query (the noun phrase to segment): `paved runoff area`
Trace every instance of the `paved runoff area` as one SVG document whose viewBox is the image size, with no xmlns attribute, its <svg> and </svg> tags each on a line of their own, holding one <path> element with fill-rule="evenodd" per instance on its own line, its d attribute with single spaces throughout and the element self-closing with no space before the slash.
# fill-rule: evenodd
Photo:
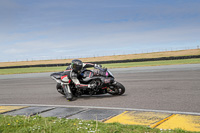
<svg viewBox="0 0 200 133">
<path fill-rule="evenodd" d="M 52 117 L 50 116 L 61 118 L 75 119 L 92 120 L 97 120 L 105 123 L 109 123 L 118 122 L 122 124 L 139 125 L 143 125 L 148 126 L 152 128 L 167 129 L 173 129 L 178 128 L 189 131 L 200 131 L 200 114 L 196 113 L 182 112 L 177 112 L 149 110 L 130 109 L 114 108 L 92 107 L 83 107 L 51 106 L 37 106 L 29 105 L 25 106 L 17 105 L 18 106 L 12 105 L 0 105 L 0 114 L 6 115 L 10 115 L 14 116 L 19 115 L 32 116 L 37 114 L 44 117 Z"/>
</svg>

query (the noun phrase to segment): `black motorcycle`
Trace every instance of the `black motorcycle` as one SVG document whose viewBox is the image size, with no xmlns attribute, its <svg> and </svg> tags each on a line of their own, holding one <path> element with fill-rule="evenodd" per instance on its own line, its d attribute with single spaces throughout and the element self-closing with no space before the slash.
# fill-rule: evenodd
<svg viewBox="0 0 200 133">
<path fill-rule="evenodd" d="M 80 83 L 85 84 L 95 84 L 96 87 L 92 89 L 91 88 L 83 89 L 78 89 L 76 88 L 74 83 L 69 78 L 69 83 L 67 83 L 67 89 L 70 89 L 71 92 L 73 97 L 67 100 L 72 100 L 74 96 L 77 97 L 81 96 L 82 95 L 95 95 L 104 94 L 108 93 L 112 95 L 122 95 L 125 91 L 125 87 L 120 83 L 116 81 L 113 75 L 107 68 L 103 68 L 99 67 L 100 68 L 95 68 L 94 70 L 86 70 L 88 69 L 83 70 L 80 77 L 79 78 Z M 57 87 L 57 91 L 63 95 L 65 95 L 66 94 L 63 88 L 61 80 L 61 75 L 62 77 L 63 72 L 60 72 L 56 73 L 52 73 L 50 76 L 51 78 L 57 82 L 56 89 Z M 95 69 L 98 69 L 98 71 L 102 71 L 106 74 L 104 76 L 100 75 L 94 75 L 94 73 Z"/>
</svg>

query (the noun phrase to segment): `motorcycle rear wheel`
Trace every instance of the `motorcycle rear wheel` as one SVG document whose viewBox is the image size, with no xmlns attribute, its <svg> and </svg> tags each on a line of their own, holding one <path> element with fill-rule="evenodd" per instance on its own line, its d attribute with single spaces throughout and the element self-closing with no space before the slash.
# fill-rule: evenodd
<svg viewBox="0 0 200 133">
<path fill-rule="evenodd" d="M 114 88 L 114 90 L 112 90 L 116 92 L 115 93 L 111 92 L 112 93 L 108 92 L 108 93 L 114 95 L 120 95 L 124 94 L 125 90 L 125 88 L 121 83 L 117 82 L 114 86 L 113 84 Z"/>
</svg>

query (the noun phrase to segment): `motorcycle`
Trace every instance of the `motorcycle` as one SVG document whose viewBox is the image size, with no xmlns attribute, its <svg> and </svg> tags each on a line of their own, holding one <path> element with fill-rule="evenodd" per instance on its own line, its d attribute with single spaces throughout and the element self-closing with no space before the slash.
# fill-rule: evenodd
<svg viewBox="0 0 200 133">
<path fill-rule="evenodd" d="M 125 87 L 120 83 L 116 81 L 112 73 L 106 68 L 98 67 L 93 70 L 89 70 L 85 69 L 81 72 L 81 76 L 79 78 L 80 83 L 83 84 L 95 84 L 95 88 L 90 88 L 84 89 L 76 88 L 74 83 L 69 78 L 69 82 L 67 83 L 67 87 L 66 89 L 69 89 L 72 94 L 72 98 L 68 99 L 69 100 L 71 101 L 75 95 L 76 98 L 82 95 L 94 95 L 105 94 L 107 93 L 113 95 L 120 95 L 124 94 L 125 90 Z M 65 88 L 64 90 L 62 84 L 61 77 L 64 72 L 63 70 L 62 72 L 54 73 L 51 74 L 50 77 L 57 82 L 56 88 L 59 93 L 63 95 L 67 94 L 66 93 Z M 94 73 L 95 69 L 99 71 L 104 72 L 105 75 L 95 75 Z"/>
</svg>

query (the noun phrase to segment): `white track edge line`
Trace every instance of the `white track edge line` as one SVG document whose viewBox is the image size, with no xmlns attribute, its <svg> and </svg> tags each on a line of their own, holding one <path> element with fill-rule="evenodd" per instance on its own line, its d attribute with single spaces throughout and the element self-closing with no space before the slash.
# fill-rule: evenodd
<svg viewBox="0 0 200 133">
<path fill-rule="evenodd" d="M 126 108 L 110 107 L 106 107 L 90 106 L 81 106 L 65 105 L 51 105 L 35 104 L 0 104 L 0 106 L 38 106 L 38 107 L 42 106 L 46 106 L 61 107 L 72 107 L 79 108 L 98 109 L 110 109 L 115 110 L 134 111 L 138 111 L 151 112 L 164 113 L 179 114 L 194 115 L 199 115 L 200 117 L 200 113 L 194 112 L 185 112 L 175 111 L 159 110 L 146 109 L 142 109 Z"/>
</svg>

